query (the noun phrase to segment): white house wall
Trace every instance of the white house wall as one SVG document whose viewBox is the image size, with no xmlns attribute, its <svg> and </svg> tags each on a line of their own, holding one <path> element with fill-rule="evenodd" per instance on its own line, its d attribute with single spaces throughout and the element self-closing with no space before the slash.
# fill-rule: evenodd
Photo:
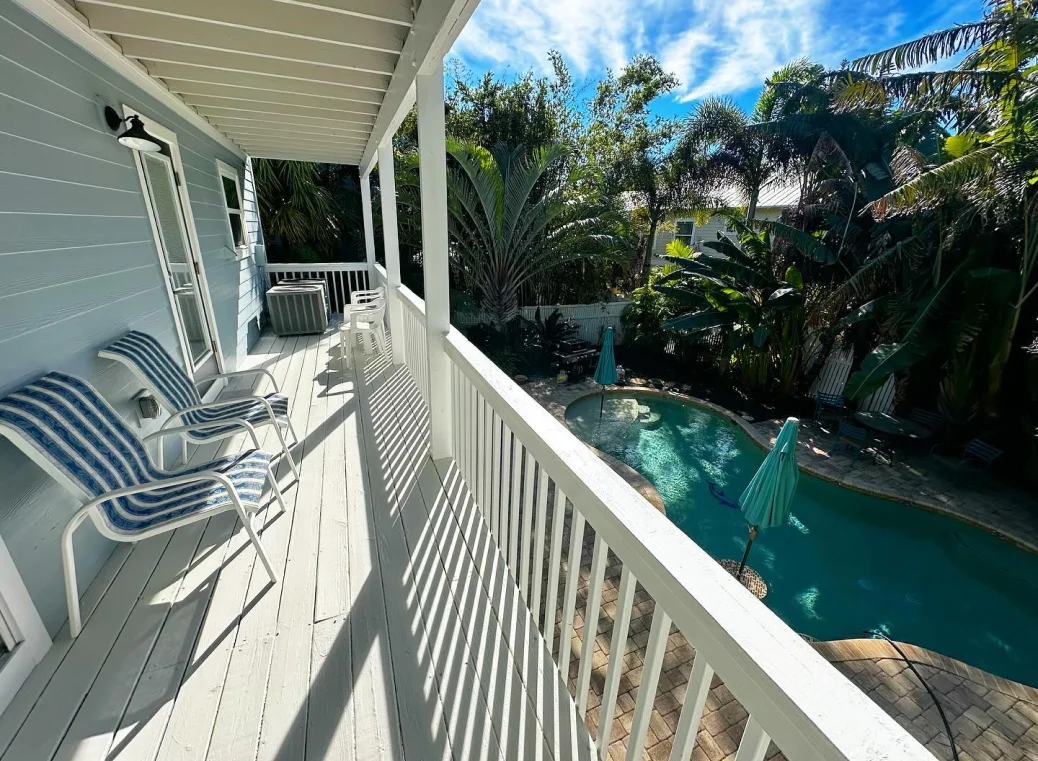
<svg viewBox="0 0 1038 761">
<path fill-rule="evenodd" d="M 257 336 L 256 319 L 261 310 L 260 273 L 255 259 L 238 260 L 232 251 L 215 162 L 218 158 L 245 173 L 242 160 L 15 4 L 0 2 L 0 396 L 49 370 L 61 370 L 87 377 L 122 414 L 131 416 L 131 398 L 141 388 L 120 365 L 96 359 L 97 350 L 131 327 L 154 333 L 177 358 L 181 355 L 132 152 L 118 144 L 103 122 L 98 97 L 114 105 L 129 103 L 176 133 L 227 367 L 231 370 Z M 56 632 L 65 618 L 59 542 L 61 532 L 77 503 L 5 440 L 0 438 L 0 532 L 50 633 Z M 88 525 L 76 533 L 76 556 L 83 590 L 113 548 Z"/>
</svg>

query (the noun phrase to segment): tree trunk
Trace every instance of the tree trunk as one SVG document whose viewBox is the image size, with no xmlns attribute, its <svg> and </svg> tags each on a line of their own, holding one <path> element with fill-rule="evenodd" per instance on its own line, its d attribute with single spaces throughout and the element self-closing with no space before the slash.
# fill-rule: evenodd
<svg viewBox="0 0 1038 761">
<path fill-rule="evenodd" d="M 749 194 L 746 217 L 746 222 L 747 226 L 752 227 L 755 217 L 759 195 L 759 188 L 756 188 Z"/>
<path fill-rule="evenodd" d="M 647 286 L 652 265 L 653 252 L 658 222 L 657 218 L 651 217 L 649 232 L 645 244 L 645 251 L 643 256 L 641 284 Z"/>
</svg>

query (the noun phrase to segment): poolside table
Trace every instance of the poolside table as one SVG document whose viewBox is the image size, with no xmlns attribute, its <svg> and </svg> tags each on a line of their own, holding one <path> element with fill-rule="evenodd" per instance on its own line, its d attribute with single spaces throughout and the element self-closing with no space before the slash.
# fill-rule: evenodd
<svg viewBox="0 0 1038 761">
<path fill-rule="evenodd" d="M 890 439 L 901 439 L 913 441 L 927 439 L 932 432 L 914 421 L 889 414 L 874 411 L 870 412 L 860 411 L 854 414 L 854 419 L 867 428 L 879 434 L 881 438 Z M 894 450 L 892 446 L 886 453 L 890 458 L 890 464 L 894 465 Z"/>
</svg>

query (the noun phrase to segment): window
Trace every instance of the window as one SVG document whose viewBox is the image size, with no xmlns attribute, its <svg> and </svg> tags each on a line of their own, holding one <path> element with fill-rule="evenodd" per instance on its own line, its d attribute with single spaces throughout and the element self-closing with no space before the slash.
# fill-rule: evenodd
<svg viewBox="0 0 1038 761">
<path fill-rule="evenodd" d="M 245 224 L 241 188 L 237 172 L 232 167 L 217 160 L 217 166 L 233 247 L 238 257 L 243 258 L 251 255 L 251 248 Z"/>
<path fill-rule="evenodd" d="M 691 248 L 693 241 L 694 225 L 694 221 L 685 219 L 676 221 L 676 228 L 675 239 L 680 241 Z"/>
</svg>

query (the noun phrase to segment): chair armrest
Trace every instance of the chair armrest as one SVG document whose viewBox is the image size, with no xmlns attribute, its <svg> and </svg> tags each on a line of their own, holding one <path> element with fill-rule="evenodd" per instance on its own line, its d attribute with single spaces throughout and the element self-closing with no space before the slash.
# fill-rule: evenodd
<svg viewBox="0 0 1038 761">
<path fill-rule="evenodd" d="M 272 373 L 268 370 L 264 368 L 249 369 L 223 373 L 208 377 L 199 383 L 194 384 L 198 387 L 202 383 L 207 383 L 217 379 L 224 379 L 238 377 L 243 377 L 251 375 L 261 374 L 267 377 L 270 381 L 276 394 L 281 392 Z"/>
<path fill-rule="evenodd" d="M 193 425 L 187 425 L 161 429 L 145 436 L 142 441 L 146 443 L 169 435 L 201 430 L 221 428 L 235 426 L 244 428 L 252 439 L 255 449 L 261 449 L 257 433 L 254 427 L 249 422 L 239 418 L 232 418 L 227 420 L 215 421 Z"/>
</svg>

